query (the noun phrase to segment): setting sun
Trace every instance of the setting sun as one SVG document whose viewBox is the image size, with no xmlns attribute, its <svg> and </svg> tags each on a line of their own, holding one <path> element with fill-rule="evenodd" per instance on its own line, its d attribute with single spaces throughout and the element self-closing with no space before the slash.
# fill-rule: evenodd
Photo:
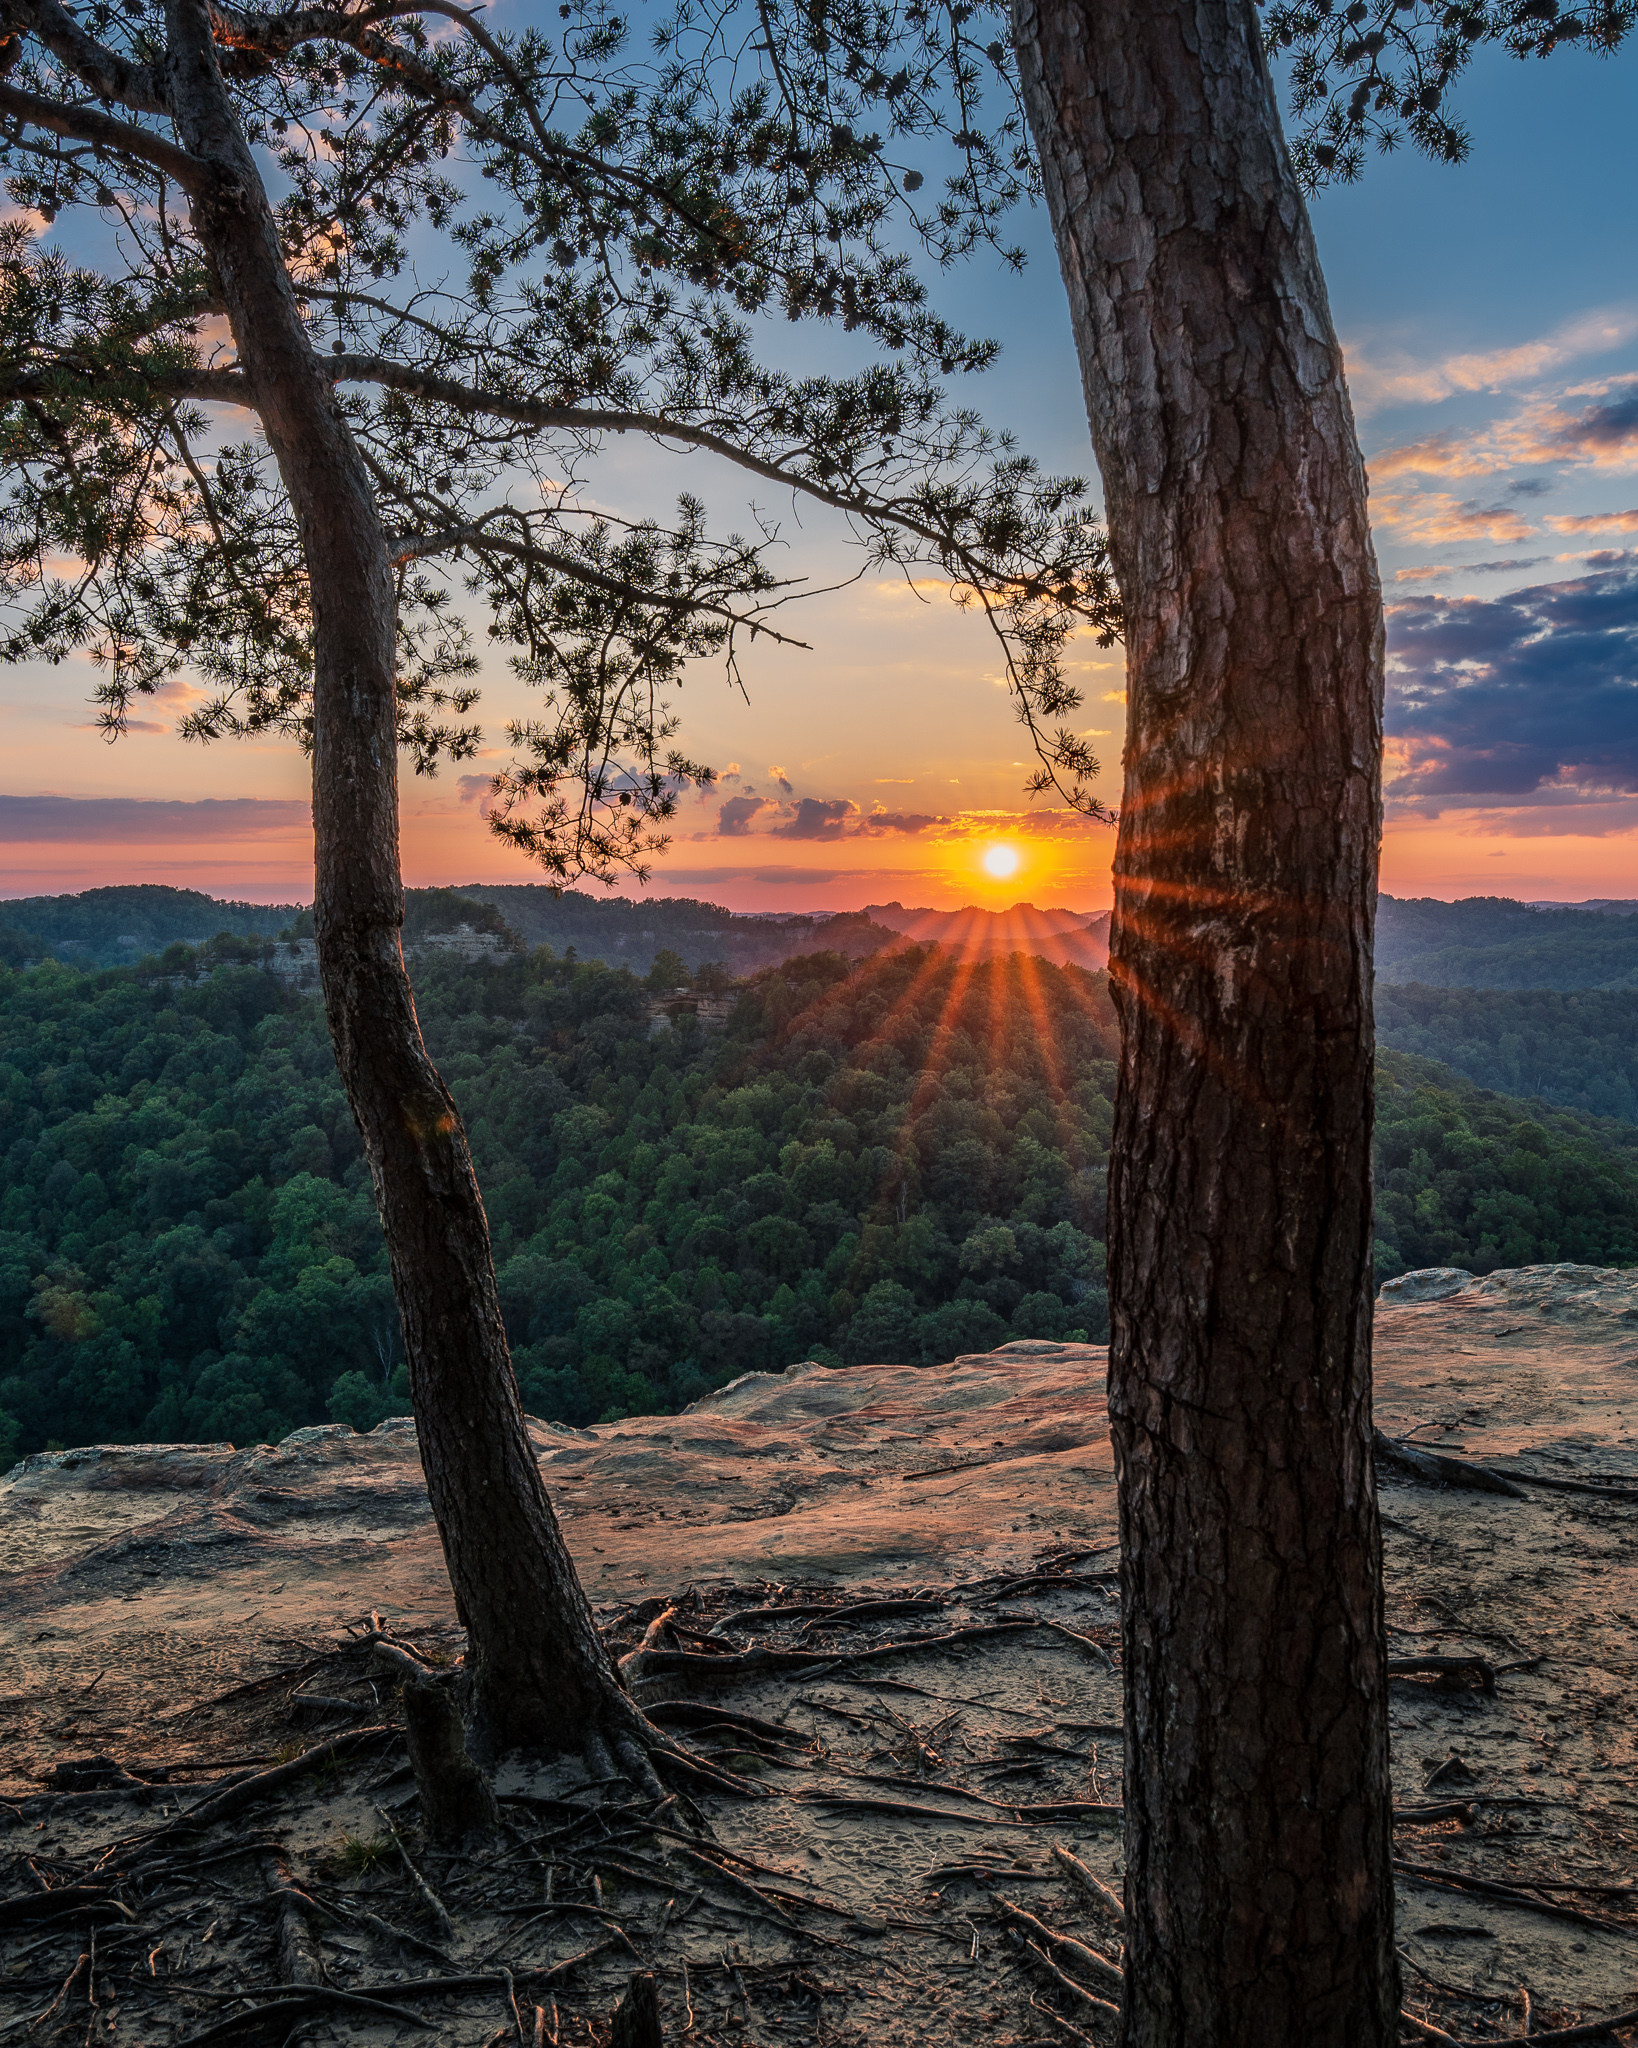
<svg viewBox="0 0 1638 2048">
<path fill-rule="evenodd" d="M 1013 875 L 1018 869 L 1020 857 L 1016 849 L 1006 845 L 996 845 L 988 849 L 983 857 L 983 866 L 990 876 L 996 879 L 1005 879 Z"/>
</svg>

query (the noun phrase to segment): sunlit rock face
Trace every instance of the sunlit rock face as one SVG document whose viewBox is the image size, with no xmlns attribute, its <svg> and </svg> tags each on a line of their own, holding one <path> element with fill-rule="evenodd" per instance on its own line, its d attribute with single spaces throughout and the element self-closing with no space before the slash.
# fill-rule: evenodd
<svg viewBox="0 0 1638 2048">
<path fill-rule="evenodd" d="M 1411 1271 L 1384 1282 L 1378 1297 L 1384 1302 L 1424 1302 L 1442 1300 L 1454 1295 L 1473 1282 L 1475 1276 L 1465 1269 L 1438 1267 Z"/>
<path fill-rule="evenodd" d="M 1533 1310 L 1554 1316 L 1611 1318 L 1638 1323 L 1638 1269 L 1604 1268 L 1566 1262 L 1497 1270 L 1479 1277 L 1461 1268 L 1442 1267 L 1413 1270 L 1383 1283 L 1377 1300 L 1383 1305 L 1470 1301 Z"/>
</svg>

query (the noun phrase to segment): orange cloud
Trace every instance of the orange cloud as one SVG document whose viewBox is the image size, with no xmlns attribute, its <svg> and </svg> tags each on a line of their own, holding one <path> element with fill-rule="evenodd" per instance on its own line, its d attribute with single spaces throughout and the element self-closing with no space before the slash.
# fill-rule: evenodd
<svg viewBox="0 0 1638 2048">
<path fill-rule="evenodd" d="M 1638 465 L 1638 376 L 1623 375 L 1561 393 L 1558 399 L 1537 398 L 1511 416 L 1464 435 L 1451 430 L 1379 452 L 1367 460 L 1368 473 L 1376 485 L 1405 474 L 1457 478 L 1495 474 L 1523 466 L 1575 464 L 1608 469 L 1627 469 Z M 1598 401 L 1577 410 L 1566 409 L 1560 400 L 1573 395 Z"/>
<path fill-rule="evenodd" d="M 1545 524 L 1556 531 L 1567 534 L 1607 531 L 1618 532 L 1638 532 L 1638 508 L 1626 511 L 1584 515 L 1569 515 L 1547 516 Z"/>
<path fill-rule="evenodd" d="M 1450 494 L 1431 492 L 1385 493 L 1373 500 L 1374 523 L 1402 541 L 1433 545 L 1483 540 L 1493 543 L 1515 543 L 1528 539 L 1533 527 L 1510 505 L 1481 506 L 1471 502 L 1463 503 Z"/>
<path fill-rule="evenodd" d="M 1599 355 L 1638 336 L 1638 308 L 1607 309 L 1580 316 L 1540 339 L 1497 350 L 1457 353 L 1431 363 L 1416 364 L 1400 359 L 1391 365 L 1374 364 L 1362 348 L 1347 349 L 1347 378 L 1356 409 L 1361 415 L 1392 405 L 1433 403 L 1459 393 L 1497 390 L 1530 381 L 1580 358 Z"/>
</svg>

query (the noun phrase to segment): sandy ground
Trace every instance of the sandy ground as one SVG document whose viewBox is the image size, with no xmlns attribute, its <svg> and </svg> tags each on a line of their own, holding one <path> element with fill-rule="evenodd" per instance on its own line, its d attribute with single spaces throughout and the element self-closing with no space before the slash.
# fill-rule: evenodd
<svg viewBox="0 0 1638 2048">
<path fill-rule="evenodd" d="M 658 1596 L 683 1597 L 702 1631 L 737 1607 L 936 1594 L 935 1632 L 1016 1617 L 1064 1623 L 1084 1642 L 1032 1629 L 887 1663 L 740 1680 L 702 1694 L 787 1731 L 771 1761 L 743 1760 L 776 1796 L 710 1810 L 719 1842 L 832 1906 L 834 1952 L 756 1916 L 737 1924 L 721 1883 L 670 1919 L 669 1945 L 646 1938 L 682 1868 L 614 1857 L 597 1880 L 660 1968 L 669 2028 L 684 1990 L 676 1954 L 695 1950 L 689 1987 L 702 2039 L 969 2040 L 975 2016 L 997 2040 L 1109 2036 L 1102 2014 L 1056 1985 L 1001 1929 L 1003 1898 L 1118 1955 L 1118 1932 L 1061 1882 L 1055 1843 L 1119 1886 L 1119 1832 L 1095 1805 L 1120 1799 L 1118 1612 L 1111 1582 L 1115 1510 L 1099 1348 L 1025 1343 L 941 1368 L 804 1368 L 742 1381 L 687 1413 L 575 1432 L 537 1424 L 535 1438 L 579 1568 L 615 1641 L 628 1648 Z M 372 1610 L 425 1645 L 457 1641 L 410 1428 L 305 1430 L 279 1446 L 106 1448 L 32 1460 L 0 1483 L 0 1801 L 11 1854 L 70 1863 L 115 1830 L 116 1802 L 39 1800 L 58 1767 L 98 1754 L 171 1781 L 143 1798 L 152 1827 L 190 1781 L 268 1761 L 332 1722 L 294 1695 L 327 1686 L 369 1710 L 388 1693 L 345 1648 Z M 1497 1673 L 1494 1693 L 1406 1678 L 1393 1687 L 1401 1921 L 1408 2008 L 1473 2041 L 1518 2032 L 1527 1992 L 1537 2026 L 1638 2005 L 1638 1786 L 1630 1705 L 1638 1504 L 1527 1483 L 1525 1499 L 1426 1486 L 1383 1473 L 1393 1655 L 1482 1655 Z M 1384 1429 L 1524 1477 L 1638 1477 L 1638 1275 L 1536 1267 L 1431 1299 L 1384 1302 L 1377 1319 L 1377 1414 Z M 376 1801 L 404 1795 L 390 1754 L 374 1793 L 345 1770 L 278 1832 L 303 1881 L 369 1888 L 388 1881 L 345 1844 L 381 1841 Z M 119 2039 L 172 2041 L 204 2029 L 208 1995 L 154 2002 L 165 1967 L 202 1984 L 204 1919 L 113 2010 Z M 514 1902 L 494 1874 L 467 1874 L 455 1956 L 470 1972 L 542 1890 L 532 1865 Z M 32 1935 L 0 1961 L 0 2029 L 47 2006 L 58 1955 Z M 231 1981 L 271 1981 L 265 1909 L 247 1894 L 214 1931 Z M 566 1974 L 561 2040 L 610 2008 L 633 1957 L 621 1950 Z M 588 1929 L 548 1915 L 509 1956 L 520 1971 L 584 1950 Z M 495 2038 L 496 1995 L 448 1999 L 438 2027 L 451 2041 Z M 840 1805 L 859 1771 L 921 1783 L 883 1796 L 933 1809 L 913 1817 Z M 333 1984 L 382 1969 L 382 1956 L 333 1925 L 321 1944 Z M 394 2022 L 360 2012 L 312 2021 L 304 2038 L 396 2039 Z M 1442 1885 L 1440 1872 L 1538 1890 L 1524 1904 Z M 854 1649 L 920 1628 L 897 1618 L 848 1633 Z M 778 1623 L 772 1640 L 823 1648 L 811 1618 Z M 399 1979 L 429 1967 L 413 1946 L 391 1954 Z M 1455 1801 L 1463 1813 L 1422 1823 L 1409 1810 Z M 513 1789 L 561 1798 L 564 1784 L 518 1780 Z M 662 1679 L 656 1699 L 695 1691 Z"/>
</svg>

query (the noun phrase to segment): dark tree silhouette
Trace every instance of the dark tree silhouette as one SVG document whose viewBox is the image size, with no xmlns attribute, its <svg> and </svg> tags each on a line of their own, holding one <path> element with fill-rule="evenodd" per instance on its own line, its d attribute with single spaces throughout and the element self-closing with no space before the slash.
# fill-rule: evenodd
<svg viewBox="0 0 1638 2048">
<path fill-rule="evenodd" d="M 1470 50 L 1488 39 L 1529 57 L 1564 46 L 1618 47 L 1635 17 L 1623 0 L 1572 11 L 1530 0 L 1434 7 L 1377 0 L 1258 9 L 1240 0 L 1014 0 L 1015 40 L 1069 302 L 1125 611 L 1129 729 L 1110 953 L 1123 1048 L 1109 1189 L 1110 1411 L 1120 1484 L 1127 1746 L 1126 2041 L 1134 2048 L 1283 2043 L 1387 2048 L 1398 2034 L 1380 1540 L 1371 1455 L 1371 966 L 1381 808 L 1382 616 L 1362 465 L 1301 185 L 1359 173 L 1366 147 L 1401 139 L 1452 162 L 1467 145 L 1450 103 Z M 1302 135 L 1296 163 L 1285 149 L 1266 47 L 1288 54 Z"/>
<path fill-rule="evenodd" d="M 1110 955 L 1123 1044 L 1109 1187 L 1110 1409 L 1120 1488 L 1127 1740 L 1126 2040 L 1137 2044 L 1391 2044 L 1397 2037 L 1385 1639 L 1371 1441 L 1371 955 L 1380 813 L 1382 613 L 1360 456 L 1317 256 L 1280 129 L 1255 8 L 1239 0 L 1016 0 L 1017 42 L 1069 299 L 1125 608 L 1129 735 Z"/>
</svg>

